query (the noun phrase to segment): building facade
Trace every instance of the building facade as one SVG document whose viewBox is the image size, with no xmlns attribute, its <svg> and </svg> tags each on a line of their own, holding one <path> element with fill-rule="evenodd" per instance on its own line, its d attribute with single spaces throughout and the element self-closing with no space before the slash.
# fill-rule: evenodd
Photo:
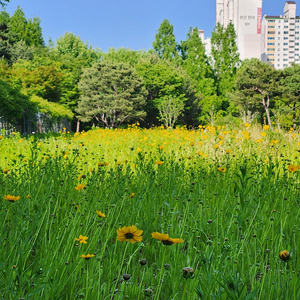
<svg viewBox="0 0 300 300">
<path fill-rule="evenodd" d="M 216 7 L 216 23 L 219 23 L 225 27 L 231 22 L 234 24 L 235 29 L 237 37 L 236 41 L 237 45 L 240 55 L 241 60 L 248 58 L 261 58 L 261 29 L 262 7 L 262 0 L 217 0 Z"/>
<path fill-rule="evenodd" d="M 275 16 L 270 16 L 264 15 L 262 22 L 261 59 L 264 62 L 268 63 L 276 69 L 282 69 L 289 66 L 293 63 L 299 64 L 299 53 L 300 45 L 299 47 L 300 29 L 300 17 L 296 15 L 296 3 L 293 1 L 286 1 L 284 5 L 283 15 Z"/>
</svg>

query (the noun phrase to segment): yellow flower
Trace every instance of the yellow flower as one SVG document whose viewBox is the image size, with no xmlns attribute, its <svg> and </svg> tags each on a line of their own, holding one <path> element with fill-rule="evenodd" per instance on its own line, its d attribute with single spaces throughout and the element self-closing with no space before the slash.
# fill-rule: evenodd
<svg viewBox="0 0 300 300">
<path fill-rule="evenodd" d="M 164 245 L 169 246 L 174 244 L 183 243 L 184 241 L 183 239 L 175 238 L 170 238 L 168 234 L 161 233 L 157 232 L 153 232 L 152 235 L 153 238 L 161 241 Z"/>
<path fill-rule="evenodd" d="M 108 163 L 104 163 L 100 162 L 99 164 L 98 162 L 98 166 L 108 166 L 110 164 Z"/>
<path fill-rule="evenodd" d="M 228 149 L 224 151 L 228 154 L 232 153 L 231 152 L 231 151 L 232 150 Z"/>
<path fill-rule="evenodd" d="M 225 173 L 226 172 L 226 168 L 219 167 L 218 170 L 221 172 Z"/>
<path fill-rule="evenodd" d="M 214 147 L 216 149 L 220 146 L 217 144 L 215 144 Z"/>
<path fill-rule="evenodd" d="M 90 258 L 96 256 L 93 254 L 89 254 L 85 255 L 83 254 L 79 257 L 81 257 L 87 260 L 90 259 Z"/>
<path fill-rule="evenodd" d="M 106 215 L 100 211 L 96 210 L 97 215 L 100 217 L 106 217 Z"/>
<path fill-rule="evenodd" d="M 279 253 L 279 255 L 280 259 L 285 262 L 289 260 L 290 258 L 290 253 L 286 250 L 282 251 Z"/>
<path fill-rule="evenodd" d="M 161 161 L 155 161 L 155 164 L 160 165 L 161 165 L 165 162 Z"/>
<path fill-rule="evenodd" d="M 81 243 L 87 244 L 86 240 L 89 238 L 86 236 L 84 236 L 80 235 L 79 238 L 75 238 L 75 240 L 80 242 Z"/>
<path fill-rule="evenodd" d="M 3 138 L 2 134 L 1 136 L 0 134 L 0 140 Z"/>
<path fill-rule="evenodd" d="M 245 128 L 246 127 L 250 127 L 250 124 L 246 123 L 244 123 Z"/>
<path fill-rule="evenodd" d="M 263 137 L 265 137 L 267 135 L 266 132 L 262 132 L 259 134 Z"/>
<path fill-rule="evenodd" d="M 32 197 L 28 194 L 26 197 L 27 198 L 28 198 Z"/>
<path fill-rule="evenodd" d="M 10 202 L 14 202 L 20 199 L 20 196 L 15 196 L 8 194 L 9 195 L 5 195 L 3 198 L 8 201 Z"/>
<path fill-rule="evenodd" d="M 267 130 L 271 127 L 268 125 L 264 125 L 263 128 L 265 130 Z"/>
<path fill-rule="evenodd" d="M 298 169 L 298 167 L 294 165 L 289 165 L 288 168 L 289 171 L 292 172 L 296 172 Z"/>
<path fill-rule="evenodd" d="M 159 147 L 160 150 L 164 149 L 164 147 L 165 146 L 161 145 Z"/>
<path fill-rule="evenodd" d="M 79 190 L 83 190 L 85 187 L 85 185 L 81 184 L 80 184 L 74 188 L 79 191 Z"/>
<path fill-rule="evenodd" d="M 133 193 L 127 198 L 133 198 L 135 195 L 135 193 Z"/>
<path fill-rule="evenodd" d="M 7 174 L 9 171 L 9 169 L 4 169 L 3 172 L 5 174 Z"/>
<path fill-rule="evenodd" d="M 138 230 L 136 226 L 134 225 L 127 227 L 125 226 L 117 230 L 117 239 L 122 242 L 125 241 L 127 241 L 133 244 L 137 242 L 143 241 L 142 240 L 142 236 L 141 236 L 143 232 L 142 230 Z"/>
</svg>

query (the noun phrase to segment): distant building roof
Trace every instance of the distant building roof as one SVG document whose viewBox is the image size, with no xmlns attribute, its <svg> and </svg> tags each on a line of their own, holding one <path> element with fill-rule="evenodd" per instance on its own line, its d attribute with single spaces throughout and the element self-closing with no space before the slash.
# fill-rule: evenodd
<svg viewBox="0 0 300 300">
<path fill-rule="evenodd" d="M 296 2 L 294 1 L 286 1 L 286 3 L 291 4 L 296 4 Z"/>
</svg>

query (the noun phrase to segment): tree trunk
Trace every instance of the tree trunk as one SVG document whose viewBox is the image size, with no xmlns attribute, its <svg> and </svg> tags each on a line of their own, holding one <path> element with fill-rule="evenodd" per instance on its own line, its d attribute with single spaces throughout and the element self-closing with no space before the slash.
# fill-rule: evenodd
<svg viewBox="0 0 300 300">
<path fill-rule="evenodd" d="M 264 98 L 262 100 L 262 103 L 264 107 L 267 117 L 268 124 L 270 127 L 271 131 L 273 131 L 273 128 L 271 122 L 269 110 L 268 108 L 270 106 L 267 104 L 269 102 L 268 100 L 267 103 L 266 102 Z"/>
<path fill-rule="evenodd" d="M 80 120 L 77 120 L 76 132 L 79 132 L 80 130 Z"/>
<path fill-rule="evenodd" d="M 294 101 L 293 105 L 293 109 L 292 107 L 293 113 L 293 129 L 295 132 L 296 128 L 296 104 Z"/>
</svg>

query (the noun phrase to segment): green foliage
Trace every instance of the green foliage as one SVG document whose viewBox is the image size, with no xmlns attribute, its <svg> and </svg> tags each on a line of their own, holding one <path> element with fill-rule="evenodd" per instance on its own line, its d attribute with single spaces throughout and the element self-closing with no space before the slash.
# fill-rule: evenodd
<svg viewBox="0 0 300 300">
<path fill-rule="evenodd" d="M 88 121 L 95 120 L 104 126 L 112 128 L 126 122 L 133 122 L 138 120 L 146 115 L 143 109 L 146 103 L 145 98 L 146 92 L 142 82 L 135 70 L 128 65 L 123 63 L 114 63 L 107 61 L 106 62 L 96 63 L 90 68 L 85 69 L 79 83 L 79 88 L 81 92 L 81 97 L 79 102 L 77 111 L 79 114 L 78 118 L 82 121 Z"/>
<path fill-rule="evenodd" d="M 179 59 L 178 48 L 173 30 L 173 25 L 166 19 L 164 19 L 159 28 L 155 36 L 155 40 L 153 43 L 154 50 L 155 50 L 161 59 L 172 61 L 170 60 L 175 60 L 175 61 Z"/>
<path fill-rule="evenodd" d="M 240 61 L 239 59 L 239 55 L 236 43 L 236 35 L 233 23 L 229 24 L 226 29 L 218 23 L 212 33 L 211 44 L 212 42 L 212 47 L 213 67 L 216 80 L 217 93 L 224 98 L 226 98 L 226 94 L 233 91 L 234 89 L 236 72 Z"/>
<path fill-rule="evenodd" d="M 22 94 L 19 88 L 13 86 L 4 80 L 0 79 L 0 117 L 3 117 L 7 122 L 11 121 L 12 122 L 20 122 L 23 112 L 28 114 L 32 113 L 36 111 L 36 106 L 31 103 L 26 95 Z"/>
<path fill-rule="evenodd" d="M 101 56 L 101 60 L 104 61 L 110 61 L 120 63 L 126 63 L 133 67 L 139 63 L 144 62 L 150 60 L 150 57 L 154 54 L 152 49 L 147 52 L 145 50 L 135 51 L 128 48 L 123 48 L 117 49 L 113 48 L 109 48 L 107 53 L 102 53 Z"/>
<path fill-rule="evenodd" d="M 272 130 L 272 127 L 270 115 L 269 108 L 270 107 L 274 106 L 274 97 L 279 94 L 278 83 L 278 72 L 268 65 L 262 62 L 258 59 L 252 58 L 251 60 L 247 59 L 243 61 L 240 69 L 238 70 L 236 80 L 236 91 L 238 92 L 234 93 L 235 99 L 237 105 L 241 105 L 245 111 L 249 110 L 249 107 L 254 107 L 255 105 L 259 105 L 266 112 L 268 124 Z"/>
<path fill-rule="evenodd" d="M 138 73 L 143 79 L 146 89 L 148 93 L 146 97 L 147 104 L 146 107 L 147 116 L 146 123 L 150 128 L 155 122 L 155 118 L 159 116 L 158 107 L 161 107 L 159 103 L 162 101 L 167 101 L 168 104 L 169 99 L 178 99 L 182 104 L 185 100 L 185 94 L 183 89 L 184 85 L 184 77 L 177 71 L 172 67 L 165 64 L 157 64 L 153 65 L 150 63 L 142 63 L 135 66 Z M 179 106 L 182 107 L 181 103 Z"/>
<path fill-rule="evenodd" d="M 65 74 L 60 68 L 59 64 L 46 65 L 40 65 L 34 61 L 26 61 L 20 60 L 12 66 L 11 71 L 12 76 L 14 81 L 20 83 L 24 92 L 29 95 L 36 95 L 42 98 L 52 102 L 59 102 L 62 93 L 61 89 Z"/>
<path fill-rule="evenodd" d="M 35 95 L 34 95 L 30 97 L 30 101 L 36 105 L 38 107 L 39 111 L 49 116 L 50 116 L 53 121 L 57 119 L 64 118 L 71 119 L 73 118 L 73 114 L 71 110 L 58 103 L 51 102 L 44 99 Z"/>
</svg>

